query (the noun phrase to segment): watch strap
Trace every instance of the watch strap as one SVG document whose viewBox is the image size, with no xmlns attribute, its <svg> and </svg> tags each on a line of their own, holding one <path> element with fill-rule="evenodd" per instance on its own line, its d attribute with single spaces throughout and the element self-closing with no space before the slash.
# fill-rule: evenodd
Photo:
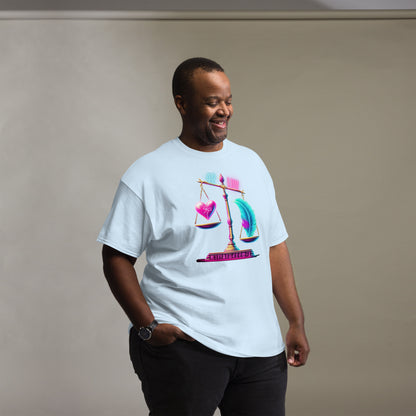
<svg viewBox="0 0 416 416">
<path fill-rule="evenodd" d="M 152 333 L 153 331 L 157 326 L 159 324 L 157 320 L 156 319 L 152 321 L 147 327 Z"/>
</svg>

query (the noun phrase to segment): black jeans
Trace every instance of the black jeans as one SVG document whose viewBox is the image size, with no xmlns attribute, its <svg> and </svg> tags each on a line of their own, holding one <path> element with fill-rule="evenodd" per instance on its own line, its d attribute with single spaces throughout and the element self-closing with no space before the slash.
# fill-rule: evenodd
<svg viewBox="0 0 416 416">
<path fill-rule="evenodd" d="M 151 416 L 212 416 L 218 406 L 223 416 L 285 416 L 285 399 L 287 380 L 287 365 L 285 351 L 277 356 L 267 357 L 239 358 L 222 354 L 208 348 L 196 341 L 192 342 L 179 339 L 170 345 L 155 347 L 140 339 L 133 327 L 130 332 L 130 357 L 135 371 L 142 383 L 142 390 Z"/>
</svg>

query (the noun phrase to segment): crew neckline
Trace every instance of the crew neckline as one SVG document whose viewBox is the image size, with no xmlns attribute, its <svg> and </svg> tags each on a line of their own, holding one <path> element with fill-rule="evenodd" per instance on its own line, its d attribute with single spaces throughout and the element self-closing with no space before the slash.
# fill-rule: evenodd
<svg viewBox="0 0 416 416">
<path fill-rule="evenodd" d="M 191 148 L 182 142 L 180 138 L 177 137 L 171 141 L 183 151 L 187 152 L 187 153 L 200 158 L 209 159 L 213 158 L 222 157 L 228 153 L 229 142 L 228 139 L 224 139 L 222 148 L 220 150 L 209 152 L 202 151 Z"/>
</svg>

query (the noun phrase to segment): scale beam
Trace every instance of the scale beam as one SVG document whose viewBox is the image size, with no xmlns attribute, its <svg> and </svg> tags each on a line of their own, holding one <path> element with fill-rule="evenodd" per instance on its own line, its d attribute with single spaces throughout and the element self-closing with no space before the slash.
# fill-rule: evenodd
<svg viewBox="0 0 416 416">
<path fill-rule="evenodd" d="M 217 187 L 228 190 L 241 193 L 243 196 L 245 193 L 245 192 L 241 190 L 225 186 L 224 184 L 220 185 L 211 183 L 209 182 L 203 181 L 200 179 L 198 179 L 198 183 L 212 186 Z"/>
</svg>

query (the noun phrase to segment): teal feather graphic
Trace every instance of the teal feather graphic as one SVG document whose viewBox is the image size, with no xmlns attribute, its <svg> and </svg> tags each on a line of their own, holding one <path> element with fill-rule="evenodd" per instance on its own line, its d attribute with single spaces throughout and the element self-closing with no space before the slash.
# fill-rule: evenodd
<svg viewBox="0 0 416 416">
<path fill-rule="evenodd" d="M 245 230 L 248 237 L 252 237 L 256 230 L 256 221 L 254 212 L 250 205 L 244 200 L 238 197 L 235 201 L 240 210 L 241 215 L 242 219 L 242 225 Z"/>
</svg>

